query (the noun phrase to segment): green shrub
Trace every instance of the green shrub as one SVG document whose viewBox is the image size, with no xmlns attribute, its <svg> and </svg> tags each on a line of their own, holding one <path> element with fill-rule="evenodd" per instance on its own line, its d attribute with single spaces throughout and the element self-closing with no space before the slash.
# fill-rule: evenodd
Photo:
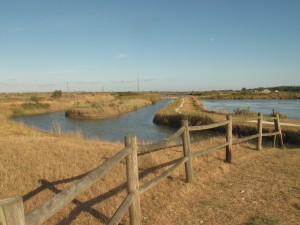
<svg viewBox="0 0 300 225">
<path fill-rule="evenodd" d="M 25 115 L 25 113 L 22 109 L 18 108 L 14 108 L 10 111 L 12 111 L 12 116 L 21 116 Z"/>
<path fill-rule="evenodd" d="M 238 108 L 234 110 L 234 114 L 236 115 L 251 116 L 256 116 L 257 114 L 257 112 L 252 111 L 251 112 L 250 107 L 246 107 L 248 108 Z"/>
<path fill-rule="evenodd" d="M 62 97 L 62 91 L 60 90 L 56 90 L 52 93 L 51 97 L 54 99 L 58 99 Z"/>
<path fill-rule="evenodd" d="M 37 104 L 33 103 L 24 103 L 20 105 L 22 106 L 21 107 L 24 109 L 29 110 L 37 108 L 34 106 Z"/>
<path fill-rule="evenodd" d="M 132 92 L 128 91 L 130 92 L 118 92 L 117 95 L 120 96 L 137 96 L 141 94 L 137 92 Z"/>
<path fill-rule="evenodd" d="M 21 105 L 23 109 L 27 110 L 40 109 L 49 109 L 50 105 L 47 103 L 24 103 Z"/>
<path fill-rule="evenodd" d="M 36 103 L 37 103 L 42 100 L 43 100 L 43 97 L 35 96 L 31 96 L 30 99 L 32 101 Z"/>
</svg>

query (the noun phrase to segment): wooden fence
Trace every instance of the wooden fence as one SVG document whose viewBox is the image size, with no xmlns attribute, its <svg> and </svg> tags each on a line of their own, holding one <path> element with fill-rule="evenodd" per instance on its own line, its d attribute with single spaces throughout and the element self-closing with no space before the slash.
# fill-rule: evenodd
<svg viewBox="0 0 300 225">
<path fill-rule="evenodd" d="M 284 147 L 280 125 L 279 116 L 268 118 L 274 120 L 275 132 L 269 133 L 263 133 L 263 115 L 259 113 L 257 117 L 249 119 L 246 118 L 233 120 L 231 116 L 227 116 L 226 121 L 214 124 L 199 126 L 188 126 L 188 121 L 183 120 L 181 128 L 175 133 L 168 138 L 160 142 L 146 145 L 137 145 L 137 140 L 135 136 L 125 136 L 125 148 L 123 149 L 79 180 L 51 198 L 35 209 L 24 215 L 23 201 L 21 197 L 11 197 L 0 200 L 0 225 L 38 225 L 43 223 L 85 191 L 122 160 L 126 158 L 127 189 L 128 193 L 124 200 L 111 219 L 108 225 L 116 225 L 120 223 L 125 213 L 129 210 L 130 224 L 135 225 L 141 224 L 140 195 L 155 185 L 168 176 L 183 164 L 185 165 L 186 181 L 191 184 L 193 178 L 192 159 L 215 151 L 224 148 L 226 149 L 226 163 L 232 163 L 232 146 L 239 143 L 253 139 L 257 139 L 257 149 L 262 150 L 262 138 L 268 136 L 273 136 L 273 146 L 275 146 L 277 139 L 280 147 Z M 170 168 L 155 178 L 139 187 L 138 164 L 138 155 L 147 154 L 147 153 L 177 146 L 183 146 L 183 156 Z M 216 146 L 196 152 L 191 152 L 190 139 L 190 132 L 212 129 L 226 126 L 226 138 L 225 142 Z M 257 120 L 257 134 L 241 138 L 233 141 L 232 128 L 234 122 L 253 122 L 253 119 Z M 182 141 L 180 144 L 173 144 L 181 135 Z"/>
</svg>

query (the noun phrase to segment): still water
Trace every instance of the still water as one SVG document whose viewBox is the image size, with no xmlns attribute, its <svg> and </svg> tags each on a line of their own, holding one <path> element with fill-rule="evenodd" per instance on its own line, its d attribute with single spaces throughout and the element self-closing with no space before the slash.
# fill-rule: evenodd
<svg viewBox="0 0 300 225">
<path fill-rule="evenodd" d="M 84 137 L 91 138 L 96 138 L 101 140 L 116 141 L 123 142 L 126 135 L 136 135 L 139 143 L 146 142 L 156 142 L 169 136 L 177 130 L 177 129 L 161 125 L 157 125 L 152 122 L 155 113 L 161 108 L 173 100 L 168 99 L 164 99 L 155 104 L 127 114 L 117 117 L 107 119 L 95 120 L 75 120 L 66 118 L 64 112 L 60 112 L 38 115 L 34 115 L 15 118 L 15 120 L 23 123 L 28 126 L 36 128 L 43 131 L 52 132 L 54 128 L 53 124 L 59 124 L 63 132 L 70 132 L 79 131 Z"/>
<path fill-rule="evenodd" d="M 261 112 L 265 115 L 271 115 L 273 108 L 277 112 L 287 115 L 289 119 L 300 119 L 300 99 L 290 100 L 283 100 L 267 99 L 265 100 L 201 100 L 205 108 L 209 110 L 222 111 L 232 112 L 238 108 L 245 108 L 249 107 L 250 111 Z"/>
</svg>

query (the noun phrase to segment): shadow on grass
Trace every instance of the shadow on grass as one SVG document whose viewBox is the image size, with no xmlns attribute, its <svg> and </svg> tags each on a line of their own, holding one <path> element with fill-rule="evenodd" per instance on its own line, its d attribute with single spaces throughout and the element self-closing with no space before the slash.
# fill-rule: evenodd
<svg viewBox="0 0 300 225">
<path fill-rule="evenodd" d="M 103 223 L 109 222 L 111 218 L 99 211 L 93 208 L 93 206 L 102 202 L 114 196 L 119 193 L 127 187 L 127 181 L 110 190 L 100 195 L 85 202 L 80 201 L 75 198 L 72 202 L 76 207 L 66 216 L 57 224 L 60 225 L 65 225 L 70 224 L 78 217 L 80 213 L 85 212 L 89 214 Z M 50 182 L 44 179 L 39 180 L 41 185 L 39 187 L 23 196 L 23 201 L 25 202 L 29 200 L 38 194 L 47 189 L 51 191 L 56 194 L 62 191 L 56 187 L 56 185 L 63 184 L 75 181 L 80 179 L 89 173 L 85 173 L 80 175 L 73 177 L 61 180 L 55 181 Z M 177 163 L 181 159 L 177 159 L 165 163 L 148 168 L 144 170 L 139 173 L 139 178 L 142 179 L 149 174 L 159 170 Z"/>
<path fill-rule="evenodd" d="M 245 223 L 243 224 L 246 225 L 277 225 L 279 224 L 279 220 L 273 218 L 269 218 L 262 216 L 256 216 L 249 218 L 249 220 Z"/>
</svg>

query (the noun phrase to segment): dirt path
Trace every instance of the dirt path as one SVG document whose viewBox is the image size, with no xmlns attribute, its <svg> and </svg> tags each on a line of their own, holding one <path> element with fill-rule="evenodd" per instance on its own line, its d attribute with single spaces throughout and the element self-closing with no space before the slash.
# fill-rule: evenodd
<svg viewBox="0 0 300 225">
<path fill-rule="evenodd" d="M 198 101 L 191 97 L 185 97 L 181 99 L 183 100 L 182 101 L 179 107 L 175 109 L 175 112 L 182 114 L 183 113 L 198 111 L 200 110 L 201 106 L 202 105 L 198 104 Z"/>
<path fill-rule="evenodd" d="M 183 108 L 185 101 L 185 100 L 183 97 L 181 105 L 177 108 L 175 110 L 176 113 L 182 114 L 183 113 L 179 110 L 182 108 Z"/>
</svg>

